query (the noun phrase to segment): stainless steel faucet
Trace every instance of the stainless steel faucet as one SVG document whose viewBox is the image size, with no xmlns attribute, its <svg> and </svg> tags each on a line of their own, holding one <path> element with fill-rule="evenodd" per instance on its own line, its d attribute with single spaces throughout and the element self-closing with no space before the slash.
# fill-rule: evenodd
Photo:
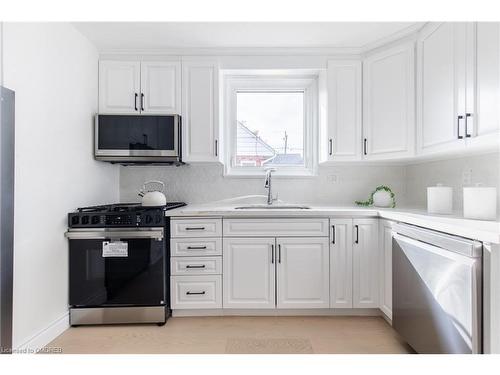
<svg viewBox="0 0 500 375">
<path fill-rule="evenodd" d="M 277 200 L 277 198 L 273 198 L 272 191 L 272 172 L 276 171 L 276 169 L 274 168 L 268 168 L 267 170 L 266 168 L 265 186 L 266 190 L 267 188 L 268 190 L 267 204 L 270 205 L 274 202 L 273 201 Z"/>
</svg>

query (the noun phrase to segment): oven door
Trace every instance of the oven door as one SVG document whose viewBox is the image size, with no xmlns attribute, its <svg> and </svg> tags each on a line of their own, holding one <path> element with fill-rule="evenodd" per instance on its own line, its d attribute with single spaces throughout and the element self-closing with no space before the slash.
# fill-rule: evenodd
<svg viewBox="0 0 500 375">
<path fill-rule="evenodd" d="M 166 245 L 163 228 L 135 228 L 125 229 L 80 230 L 67 231 L 66 235 L 69 240 L 69 302 L 72 307 L 127 306 L 148 306 L 165 305 L 167 300 L 166 279 Z"/>
<path fill-rule="evenodd" d="M 137 161 L 154 159 L 159 161 L 164 160 L 180 160 L 179 138 L 180 134 L 180 115 L 101 115 L 96 115 L 95 130 L 95 156 L 97 160 L 112 161 Z"/>
</svg>

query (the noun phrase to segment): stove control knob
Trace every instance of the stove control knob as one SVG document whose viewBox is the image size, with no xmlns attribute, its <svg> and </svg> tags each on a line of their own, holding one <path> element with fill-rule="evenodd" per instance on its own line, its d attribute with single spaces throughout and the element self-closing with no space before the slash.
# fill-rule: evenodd
<svg viewBox="0 0 500 375">
<path fill-rule="evenodd" d="M 100 220 L 100 217 L 96 215 L 94 215 L 93 217 L 92 215 L 91 222 L 94 225 L 99 224 Z"/>
<path fill-rule="evenodd" d="M 161 215 L 157 215 L 155 221 L 156 224 L 160 224 L 162 221 L 162 217 Z"/>
<path fill-rule="evenodd" d="M 146 224 L 151 224 L 153 221 L 153 219 L 151 215 L 146 215 L 145 219 Z"/>
<path fill-rule="evenodd" d="M 71 224 L 74 225 L 80 224 L 79 223 L 79 216 L 75 216 L 77 215 L 73 216 L 72 216 L 71 220 Z"/>
<path fill-rule="evenodd" d="M 89 224 L 89 216 L 83 216 L 82 219 L 82 224 L 85 225 Z"/>
</svg>

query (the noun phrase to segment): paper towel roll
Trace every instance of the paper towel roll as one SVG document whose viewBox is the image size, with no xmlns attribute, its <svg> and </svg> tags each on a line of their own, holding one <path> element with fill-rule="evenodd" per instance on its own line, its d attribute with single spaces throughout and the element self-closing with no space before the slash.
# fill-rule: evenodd
<svg viewBox="0 0 500 375">
<path fill-rule="evenodd" d="M 478 184 L 478 186 L 472 187 L 463 187 L 463 194 L 464 218 L 484 220 L 496 220 L 497 216 L 497 189 L 494 187 L 483 187 Z"/>
<path fill-rule="evenodd" d="M 441 184 L 437 184 L 437 186 L 429 187 L 427 189 L 427 209 L 429 213 L 438 214 L 452 214 L 452 206 L 453 188 L 451 187 L 444 186 Z"/>
</svg>

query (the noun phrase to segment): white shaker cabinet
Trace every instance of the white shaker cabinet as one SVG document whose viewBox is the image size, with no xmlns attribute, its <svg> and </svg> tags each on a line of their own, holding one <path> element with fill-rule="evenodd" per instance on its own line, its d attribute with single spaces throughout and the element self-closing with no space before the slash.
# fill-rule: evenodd
<svg viewBox="0 0 500 375">
<path fill-rule="evenodd" d="M 322 155 L 320 155 L 320 162 L 339 161 L 346 161 L 361 160 L 362 112 L 362 70 L 361 61 L 355 60 L 328 60 L 326 91 L 327 91 L 327 109 L 326 122 L 321 129 Z"/>
<path fill-rule="evenodd" d="M 410 42 L 380 51 L 367 57 L 363 62 L 363 159 L 375 160 L 414 156 L 415 131 L 415 92 L 414 43 Z"/>
<path fill-rule="evenodd" d="M 100 61 L 99 66 L 99 113 L 105 113 L 138 114 L 140 111 L 140 78 L 141 70 L 139 61 Z"/>
<path fill-rule="evenodd" d="M 330 308 L 352 308 L 353 304 L 352 293 L 352 270 L 353 272 L 352 256 L 353 244 L 352 219 L 330 219 L 331 230 L 330 247 Z"/>
<path fill-rule="evenodd" d="M 328 238 L 322 237 L 316 238 L 277 238 L 277 245 L 276 266 L 277 270 L 277 308 L 329 308 L 329 247 Z"/>
<path fill-rule="evenodd" d="M 100 60 L 99 65 L 99 112 L 103 114 L 179 114 L 181 109 L 181 65 L 179 61 L 154 61 L 150 62 L 110 60 Z"/>
<path fill-rule="evenodd" d="M 417 151 L 422 154 L 437 152 L 458 150 L 465 147 L 466 127 L 466 121 L 471 123 L 474 110 L 473 89 L 467 80 L 467 76 L 473 77 L 471 62 L 472 62 L 474 25 L 470 23 L 429 23 L 421 31 L 417 43 Z"/>
<path fill-rule="evenodd" d="M 145 113 L 164 114 L 179 114 L 181 109 L 181 63 L 177 61 L 168 62 L 162 61 L 156 61 L 144 62 L 141 62 L 141 112 Z"/>
<path fill-rule="evenodd" d="M 380 220 L 379 224 L 379 239 L 380 257 L 379 261 L 380 267 L 380 309 L 388 318 L 392 320 L 392 222 L 387 220 Z"/>
<path fill-rule="evenodd" d="M 468 130 L 469 131 L 467 141 L 472 146 L 493 146 L 498 145 L 500 126 L 500 22 L 478 22 L 476 28 L 476 34 L 477 38 L 476 45 L 476 105 L 477 113 L 476 120 Z"/>
<path fill-rule="evenodd" d="M 269 308 L 275 308 L 275 274 L 276 249 L 275 238 L 225 238 L 223 241 L 223 308 L 256 308 L 260 309 Z"/>
<path fill-rule="evenodd" d="M 183 61 L 182 78 L 183 103 L 182 110 L 183 132 L 183 160 L 187 162 L 218 162 L 220 153 L 218 117 L 218 65 L 217 61 L 197 60 Z"/>
<path fill-rule="evenodd" d="M 353 219 L 353 308 L 379 308 L 379 272 L 378 223 L 378 219 Z"/>
</svg>

